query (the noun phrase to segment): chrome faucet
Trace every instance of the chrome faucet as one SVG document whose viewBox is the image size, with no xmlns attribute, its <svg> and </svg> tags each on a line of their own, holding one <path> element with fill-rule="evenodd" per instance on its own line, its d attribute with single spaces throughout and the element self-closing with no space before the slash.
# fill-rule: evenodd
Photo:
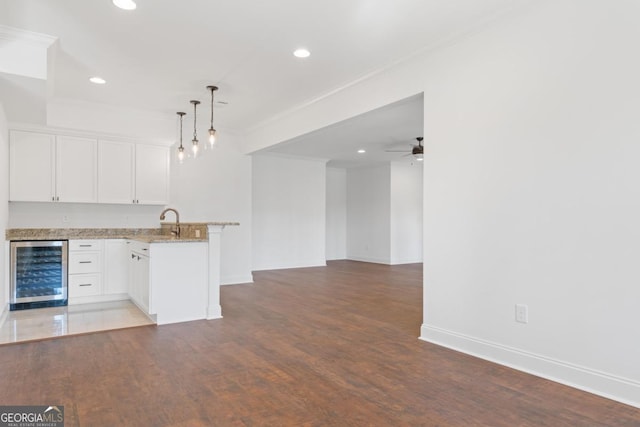
<svg viewBox="0 0 640 427">
<path fill-rule="evenodd" d="M 176 217 L 176 219 L 175 228 L 171 228 L 171 234 L 178 238 L 180 237 L 180 229 L 179 214 L 177 210 L 172 208 L 167 208 L 162 211 L 162 212 L 160 216 L 160 220 L 165 220 L 165 214 L 170 211 L 174 212 Z"/>
</svg>

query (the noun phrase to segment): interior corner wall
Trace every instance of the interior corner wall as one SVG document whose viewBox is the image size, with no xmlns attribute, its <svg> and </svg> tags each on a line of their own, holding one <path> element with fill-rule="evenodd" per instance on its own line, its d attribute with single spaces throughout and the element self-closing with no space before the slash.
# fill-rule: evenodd
<svg viewBox="0 0 640 427">
<path fill-rule="evenodd" d="M 387 264 L 391 264 L 391 250 L 390 223 L 391 219 L 390 202 L 390 178 L 391 168 L 389 164 L 347 169 L 347 259 L 368 262 Z"/>
<path fill-rule="evenodd" d="M 325 237 L 326 217 L 326 165 L 324 161 L 300 159 L 261 154 L 252 156 L 252 222 L 253 270 L 305 267 L 326 265 Z"/>
<path fill-rule="evenodd" d="M 339 168 L 327 167 L 326 174 L 327 181 L 326 190 L 326 260 L 338 260 L 346 258 L 347 224 L 347 173 L 345 168 Z"/>
<path fill-rule="evenodd" d="M 390 259 L 392 264 L 418 263 L 422 262 L 423 248 L 423 169 L 421 162 L 396 161 L 390 163 Z"/>
<path fill-rule="evenodd" d="M 8 247 L 4 238 L 9 220 L 8 206 L 9 188 L 9 158 L 8 127 L 3 106 L 0 102 L 0 237 L 0 272 L 0 319 L 2 319 L 3 314 L 8 307 L 9 288 L 9 266 L 8 259 L 9 255 L 7 251 Z"/>
<path fill-rule="evenodd" d="M 246 255 L 251 253 L 252 225 L 251 211 L 252 195 L 252 157 L 242 153 L 239 148 L 241 143 L 239 136 L 225 131 L 218 139 L 215 148 L 211 151 L 206 151 L 197 160 L 188 159 L 182 164 L 178 164 L 176 157 L 172 155 L 171 174 L 171 206 L 179 210 L 182 222 L 193 222 L 222 221 L 239 222 L 240 226 L 226 226 L 222 234 L 221 241 L 221 285 L 253 282 L 252 273 L 251 257 Z"/>
</svg>

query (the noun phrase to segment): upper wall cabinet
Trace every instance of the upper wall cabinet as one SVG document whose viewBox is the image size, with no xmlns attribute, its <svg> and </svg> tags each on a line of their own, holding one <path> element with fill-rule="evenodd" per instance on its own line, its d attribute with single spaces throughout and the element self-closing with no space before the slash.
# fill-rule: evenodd
<svg viewBox="0 0 640 427">
<path fill-rule="evenodd" d="M 10 136 L 10 201 L 55 201 L 55 136 L 46 134 L 11 131 Z"/>
<path fill-rule="evenodd" d="M 152 204 L 163 205 L 168 203 L 169 197 L 169 149 L 163 146 L 136 144 L 100 139 L 99 144 L 99 189 L 98 194 L 99 202 L 104 203 L 129 204 Z"/>
<path fill-rule="evenodd" d="M 108 140 L 55 135 L 45 133 L 22 131 L 10 131 L 10 201 L 18 201 L 135 204 L 167 204 L 169 199 L 169 147 Z"/>
<path fill-rule="evenodd" d="M 94 203 L 98 201 L 97 192 L 97 139 L 62 136 L 56 136 L 56 201 L 65 202 L 88 203 Z"/>
<path fill-rule="evenodd" d="M 99 185 L 98 196 L 99 203 L 128 204 L 135 203 L 134 172 L 134 144 L 123 142 L 104 140 L 99 140 L 99 164 L 98 168 L 99 174 L 98 181 Z"/>
<path fill-rule="evenodd" d="M 86 203 L 97 202 L 97 143 L 96 139 L 70 137 L 30 132 L 12 131 L 10 135 L 10 201 L 39 201 L 72 202 Z"/>
</svg>

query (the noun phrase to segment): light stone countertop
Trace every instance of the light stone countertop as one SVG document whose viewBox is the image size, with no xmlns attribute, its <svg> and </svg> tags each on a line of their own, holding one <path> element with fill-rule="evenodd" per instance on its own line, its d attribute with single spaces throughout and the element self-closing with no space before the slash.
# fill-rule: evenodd
<svg viewBox="0 0 640 427">
<path fill-rule="evenodd" d="M 206 225 L 229 226 L 239 226 L 239 222 L 200 222 L 198 223 L 180 223 L 182 234 L 180 238 L 170 235 L 171 223 L 163 223 L 161 228 L 24 228 L 6 229 L 6 240 L 20 241 L 33 240 L 114 239 L 128 239 L 141 241 L 147 243 L 197 242 L 207 241 Z M 200 237 L 195 237 L 195 230 L 201 230 Z"/>
</svg>

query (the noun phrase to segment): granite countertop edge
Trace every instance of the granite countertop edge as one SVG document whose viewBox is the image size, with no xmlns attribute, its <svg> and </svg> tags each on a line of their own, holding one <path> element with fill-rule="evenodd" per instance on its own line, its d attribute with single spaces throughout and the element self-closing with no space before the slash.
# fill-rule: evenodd
<svg viewBox="0 0 640 427">
<path fill-rule="evenodd" d="M 208 240 L 206 235 L 199 238 L 189 237 L 179 238 L 163 233 L 161 228 L 14 228 L 6 230 L 5 239 L 9 241 L 50 240 L 116 239 L 124 239 L 135 240 L 147 243 L 171 243 L 204 242 Z M 238 226 L 239 222 L 202 222 L 198 223 L 180 223 L 183 225 L 197 225 Z"/>
</svg>

